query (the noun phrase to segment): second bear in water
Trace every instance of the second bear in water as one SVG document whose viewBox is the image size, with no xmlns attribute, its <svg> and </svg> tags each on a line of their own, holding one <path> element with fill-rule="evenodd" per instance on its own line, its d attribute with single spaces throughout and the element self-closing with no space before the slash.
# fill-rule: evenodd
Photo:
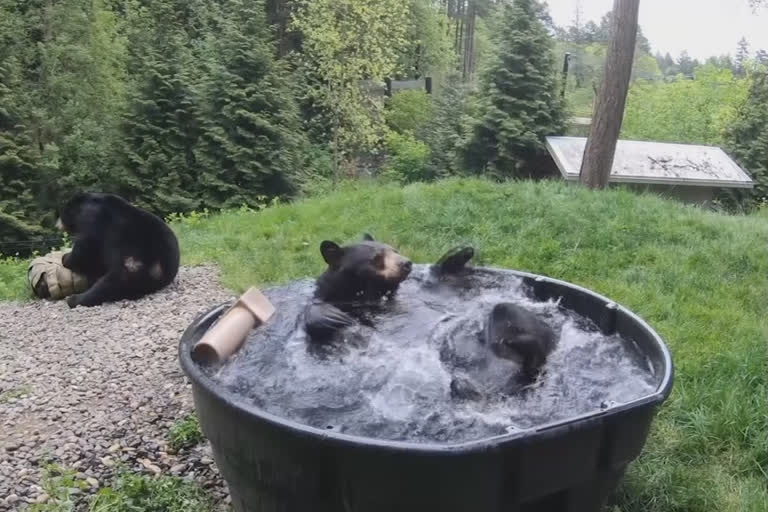
<svg viewBox="0 0 768 512">
<path fill-rule="evenodd" d="M 500 383 L 504 394 L 516 394 L 535 381 L 539 375 L 548 356 L 555 347 L 557 338 L 552 328 L 533 312 L 514 303 L 497 303 L 493 308 L 487 318 L 476 349 L 450 350 L 451 344 L 446 345 L 449 349 L 441 354 L 462 370 L 455 374 L 451 382 L 451 394 L 453 398 L 463 400 L 481 400 L 488 392 L 483 385 L 483 374 L 493 363 L 493 358 L 514 362 L 511 373 L 505 383 Z"/>
<path fill-rule="evenodd" d="M 524 380 L 534 380 L 550 352 L 554 349 L 556 340 L 554 331 L 541 319 L 534 313 L 518 305 L 510 303 L 500 303 L 495 305 L 489 316 L 485 329 L 484 338 L 489 347 L 497 356 L 519 362 L 522 366 Z"/>
</svg>

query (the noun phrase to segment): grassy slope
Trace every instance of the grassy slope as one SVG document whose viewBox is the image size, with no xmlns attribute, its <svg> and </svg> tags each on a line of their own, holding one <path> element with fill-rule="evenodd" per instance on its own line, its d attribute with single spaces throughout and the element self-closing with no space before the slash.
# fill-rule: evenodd
<svg viewBox="0 0 768 512">
<path fill-rule="evenodd" d="M 672 396 L 661 410 L 643 455 L 630 469 L 616 509 L 622 512 L 765 511 L 768 427 L 765 413 L 766 381 L 766 223 L 765 213 L 748 217 L 733 217 L 704 212 L 651 197 L 640 197 L 624 191 L 593 192 L 559 183 L 502 185 L 466 180 L 405 187 L 348 186 L 328 197 L 279 206 L 258 213 L 234 212 L 208 218 L 193 217 L 176 224 L 186 264 L 216 261 L 223 268 L 225 284 L 239 292 L 254 284 L 274 283 L 320 273 L 323 265 L 317 248 L 324 237 L 341 242 L 355 240 L 366 230 L 420 262 L 431 262 L 456 243 L 470 243 L 478 249 L 477 262 L 541 273 L 587 286 L 614 299 L 646 318 L 669 342 L 676 364 L 676 383 Z M 23 264 L 0 264 L 0 296 L 18 294 L 23 282 Z"/>
</svg>

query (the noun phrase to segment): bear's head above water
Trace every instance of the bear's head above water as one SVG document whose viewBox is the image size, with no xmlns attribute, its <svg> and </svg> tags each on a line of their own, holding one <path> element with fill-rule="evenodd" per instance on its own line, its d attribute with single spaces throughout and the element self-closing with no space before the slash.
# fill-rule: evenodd
<svg viewBox="0 0 768 512">
<path fill-rule="evenodd" d="M 412 262 L 389 245 L 375 241 L 371 235 L 365 234 L 362 242 L 344 246 L 340 246 L 334 242 L 326 240 L 321 243 L 320 251 L 328 266 L 326 272 L 318 278 L 315 295 L 318 299 L 332 303 L 339 303 L 377 300 L 396 291 L 400 283 L 408 277 L 412 268 Z"/>
</svg>

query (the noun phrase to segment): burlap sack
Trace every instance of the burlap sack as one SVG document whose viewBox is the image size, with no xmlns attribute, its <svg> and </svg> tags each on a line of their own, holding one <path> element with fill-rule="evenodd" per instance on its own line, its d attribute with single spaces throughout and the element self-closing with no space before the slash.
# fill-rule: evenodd
<svg viewBox="0 0 768 512">
<path fill-rule="evenodd" d="M 62 265 L 62 257 L 65 252 L 57 251 L 44 256 L 33 259 L 28 267 L 28 279 L 33 292 L 37 297 L 55 300 L 59 300 L 71 295 L 85 291 L 88 287 L 87 279 L 83 276 L 74 273 Z"/>
</svg>

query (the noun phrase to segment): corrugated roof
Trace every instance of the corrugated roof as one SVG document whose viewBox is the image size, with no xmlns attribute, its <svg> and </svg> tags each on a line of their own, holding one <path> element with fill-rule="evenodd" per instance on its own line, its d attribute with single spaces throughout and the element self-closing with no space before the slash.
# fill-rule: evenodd
<svg viewBox="0 0 768 512">
<path fill-rule="evenodd" d="M 617 146 L 609 181 L 615 183 L 637 183 L 718 187 L 729 188 L 752 188 L 754 184 L 749 175 L 741 168 L 719 147 L 639 141 L 619 140 Z M 564 178 L 569 181 L 578 180 L 583 154 L 587 139 L 583 137 L 553 137 L 546 137 L 546 146 Z"/>
</svg>

